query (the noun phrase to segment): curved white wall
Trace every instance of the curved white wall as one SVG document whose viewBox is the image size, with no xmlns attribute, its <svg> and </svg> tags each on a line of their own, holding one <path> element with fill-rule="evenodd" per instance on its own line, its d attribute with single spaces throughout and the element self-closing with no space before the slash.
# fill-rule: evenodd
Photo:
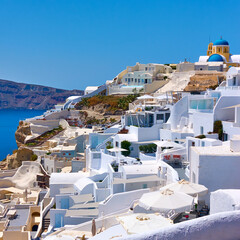
<svg viewBox="0 0 240 240">
<path fill-rule="evenodd" d="M 213 240 L 233 240 L 240 239 L 240 211 L 236 211 L 234 212 L 227 212 L 215 214 L 205 217 L 198 218 L 194 220 L 186 221 L 181 223 L 175 224 L 172 226 L 142 234 L 137 235 L 133 235 L 122 239 L 135 240 L 193 240 L 191 239 L 204 240 L 210 239 Z"/>
</svg>

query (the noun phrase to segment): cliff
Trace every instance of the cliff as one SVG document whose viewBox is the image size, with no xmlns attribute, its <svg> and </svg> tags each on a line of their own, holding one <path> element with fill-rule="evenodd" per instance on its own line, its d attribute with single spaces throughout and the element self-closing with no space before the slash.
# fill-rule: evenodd
<svg viewBox="0 0 240 240">
<path fill-rule="evenodd" d="M 29 122 L 21 121 L 20 120 L 19 125 L 15 133 L 15 137 L 18 148 L 19 147 L 23 145 L 24 145 L 25 138 L 29 135 L 31 135 L 31 131 L 30 124 Z"/>
<path fill-rule="evenodd" d="M 53 108 L 56 104 L 65 102 L 66 98 L 73 95 L 83 95 L 83 90 L 67 90 L 59 89 L 38 85 L 19 83 L 0 79 L 0 109 L 12 108 L 15 109 L 40 109 L 44 110 L 46 109 Z"/>
<path fill-rule="evenodd" d="M 224 80 L 225 80 L 225 76 L 224 73 L 218 72 L 209 72 L 206 71 L 202 72 L 196 72 L 195 75 L 191 76 L 187 86 L 185 87 L 184 91 L 204 91 L 209 88 L 215 89 L 218 85 L 220 83 Z"/>
<path fill-rule="evenodd" d="M 14 151 L 12 155 L 8 155 L 6 158 L 6 160 L 1 161 L 0 164 L 0 169 L 4 170 L 8 169 L 13 169 L 17 168 L 21 166 L 23 161 L 35 161 L 37 157 L 38 156 L 34 155 L 33 151 L 29 149 L 22 147 L 18 148 L 20 149 Z"/>
</svg>

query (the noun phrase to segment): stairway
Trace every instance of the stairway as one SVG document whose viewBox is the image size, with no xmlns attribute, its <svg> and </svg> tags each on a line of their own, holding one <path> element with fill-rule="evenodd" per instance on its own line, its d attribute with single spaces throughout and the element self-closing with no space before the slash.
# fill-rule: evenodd
<svg viewBox="0 0 240 240">
<path fill-rule="evenodd" d="M 46 216 L 43 220 L 43 233 L 45 230 L 46 232 L 50 224 L 50 218 L 49 218 Z"/>
</svg>

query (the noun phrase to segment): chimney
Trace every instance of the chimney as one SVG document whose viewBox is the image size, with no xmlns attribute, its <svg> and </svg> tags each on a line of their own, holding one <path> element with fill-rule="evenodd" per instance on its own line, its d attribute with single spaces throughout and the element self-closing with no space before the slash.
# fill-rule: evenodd
<svg viewBox="0 0 240 240">
<path fill-rule="evenodd" d="M 230 150 L 233 152 L 240 152 L 240 136 L 238 135 L 233 135 L 233 137 L 234 138 L 230 139 Z"/>
</svg>

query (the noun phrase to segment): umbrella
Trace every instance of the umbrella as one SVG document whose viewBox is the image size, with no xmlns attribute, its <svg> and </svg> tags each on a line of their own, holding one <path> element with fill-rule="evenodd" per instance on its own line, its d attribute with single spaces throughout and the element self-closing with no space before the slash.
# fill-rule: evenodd
<svg viewBox="0 0 240 240">
<path fill-rule="evenodd" d="M 168 148 L 166 147 L 179 148 L 184 148 L 182 145 L 174 142 L 166 141 L 154 141 L 155 144 L 159 147 L 163 147 Z"/>
<path fill-rule="evenodd" d="M 154 99 L 156 98 L 150 95 L 144 95 L 136 98 L 139 100 L 143 100 L 150 99 Z"/>
<path fill-rule="evenodd" d="M 117 147 L 115 147 L 113 148 L 107 149 L 108 151 L 113 152 L 118 152 L 127 151 L 129 150 Z"/>
<path fill-rule="evenodd" d="M 192 183 L 183 179 L 179 181 L 171 184 L 165 187 L 173 191 L 177 191 L 180 192 L 193 196 L 193 197 L 206 195 L 208 191 L 208 190 L 205 186 L 198 184 Z M 163 187 L 162 189 L 164 189 Z"/>
<path fill-rule="evenodd" d="M 185 212 L 186 211 L 190 211 L 193 204 L 193 197 L 190 196 L 184 193 L 179 192 L 175 192 L 169 189 L 166 189 L 162 191 L 157 191 L 143 194 L 139 201 L 139 206 L 142 207 L 147 210 L 160 211 L 158 212 L 166 213 L 172 210 L 173 210 L 177 213 Z"/>
<path fill-rule="evenodd" d="M 96 223 L 94 217 L 92 220 L 92 226 L 91 233 L 92 231 L 92 236 L 95 236 L 96 234 Z"/>
<path fill-rule="evenodd" d="M 141 214 L 138 213 L 134 214 L 124 216 L 118 217 L 117 218 L 117 219 L 127 232 L 129 234 L 136 234 L 148 231 L 157 229 L 171 225 L 172 225 L 173 222 L 169 219 L 165 218 L 160 215 L 152 214 Z"/>
</svg>

